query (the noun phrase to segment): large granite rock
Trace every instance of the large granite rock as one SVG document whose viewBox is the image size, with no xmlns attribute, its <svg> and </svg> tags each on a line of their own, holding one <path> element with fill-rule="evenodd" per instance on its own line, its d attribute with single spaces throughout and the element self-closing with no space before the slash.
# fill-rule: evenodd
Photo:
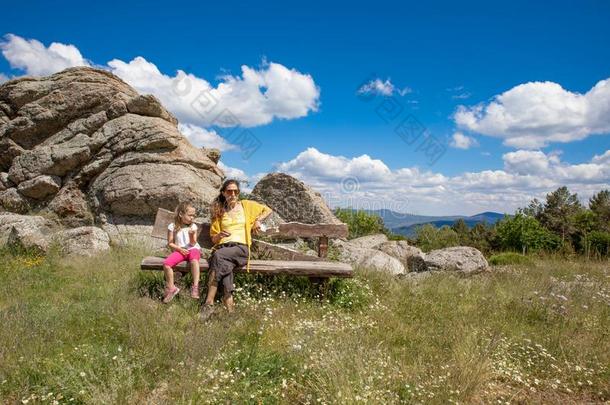
<svg viewBox="0 0 610 405">
<path fill-rule="evenodd" d="M 406 241 L 399 240 L 401 241 L 387 241 L 376 246 L 377 249 L 387 254 L 400 260 L 409 272 L 419 272 L 427 270 L 424 259 L 424 253 L 418 248 L 414 246 L 410 246 Z"/>
<path fill-rule="evenodd" d="M 387 254 L 379 250 L 361 247 L 339 239 L 331 241 L 333 248 L 337 250 L 339 254 L 339 261 L 351 264 L 355 267 L 359 267 L 375 271 L 383 271 L 388 272 L 393 275 L 403 275 L 406 271 L 402 263 L 398 259 Z"/>
<path fill-rule="evenodd" d="M 456 271 L 465 274 L 471 274 L 488 270 L 489 266 L 487 261 L 481 252 L 475 248 L 463 246 L 459 246 L 442 249 L 434 250 L 424 256 L 424 261 L 427 271 Z"/>
<path fill-rule="evenodd" d="M 99 252 L 110 249 L 110 239 L 107 233 L 98 227 L 90 226 L 85 226 L 64 230 L 52 235 L 62 248 L 65 254 L 81 256 L 92 256 Z"/>
<path fill-rule="evenodd" d="M 2 212 L 0 216 L 0 247 L 11 246 L 44 253 L 54 244 L 60 247 L 68 255 L 90 256 L 110 248 L 110 239 L 107 233 L 100 228 L 92 226 L 69 229 L 62 228 L 55 222 L 42 216 L 30 215 L 24 215 Z"/>
<path fill-rule="evenodd" d="M 7 213 L 0 213 L 0 248 L 8 245 L 28 250 L 32 250 L 40 252 L 46 252 L 50 245 L 52 237 L 57 230 L 57 225 L 51 220 L 38 216 L 32 216 Z"/>
<path fill-rule="evenodd" d="M 177 120 L 151 95 L 141 95 L 120 79 L 107 71 L 85 67 L 67 69 L 49 77 L 16 79 L 0 84 L 0 209 L 20 213 L 36 210 L 54 212 L 68 226 L 139 223 L 144 218 L 151 224 L 158 207 L 173 209 L 181 199 L 194 201 L 204 215 L 215 195 L 225 174 L 217 167 L 218 155 L 191 145 L 177 129 Z"/>
<path fill-rule="evenodd" d="M 379 234 L 367 235 L 349 240 L 349 243 L 352 245 L 364 248 L 375 248 L 383 243 L 388 241 L 388 237 L 384 234 Z"/>
<path fill-rule="evenodd" d="M 266 204 L 276 212 L 287 222 L 298 222 L 310 224 L 317 223 L 321 223 L 340 224 L 341 222 L 334 215 L 319 193 L 315 191 L 307 185 L 293 177 L 283 173 L 270 173 L 261 179 L 255 186 L 252 192 L 252 198 Z"/>
</svg>

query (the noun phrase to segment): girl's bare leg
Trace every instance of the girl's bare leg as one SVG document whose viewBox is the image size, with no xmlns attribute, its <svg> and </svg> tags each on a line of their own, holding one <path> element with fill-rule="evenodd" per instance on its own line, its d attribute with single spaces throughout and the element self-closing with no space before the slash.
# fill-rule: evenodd
<svg viewBox="0 0 610 405">
<path fill-rule="evenodd" d="M 173 287 L 174 287 L 174 277 L 173 270 L 170 266 L 166 265 L 163 265 L 164 277 L 165 277 L 166 287 L 169 289 Z"/>
<path fill-rule="evenodd" d="M 190 262 L 191 264 L 191 270 L 193 282 L 193 285 L 199 286 L 200 276 L 200 264 L 198 260 L 194 260 Z"/>
</svg>

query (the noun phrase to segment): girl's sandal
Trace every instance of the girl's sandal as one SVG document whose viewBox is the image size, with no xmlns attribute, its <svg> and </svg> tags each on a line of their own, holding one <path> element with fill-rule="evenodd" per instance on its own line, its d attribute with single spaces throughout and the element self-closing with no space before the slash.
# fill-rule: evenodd
<svg viewBox="0 0 610 405">
<path fill-rule="evenodd" d="M 163 303 L 168 303 L 173 300 L 174 297 L 178 294 L 180 290 L 178 287 L 174 286 L 174 288 L 170 290 L 166 288 L 165 290 L 165 294 L 163 299 Z"/>
<path fill-rule="evenodd" d="M 199 285 L 192 285 L 191 290 L 191 297 L 194 299 L 198 299 L 200 298 L 199 289 Z"/>
</svg>

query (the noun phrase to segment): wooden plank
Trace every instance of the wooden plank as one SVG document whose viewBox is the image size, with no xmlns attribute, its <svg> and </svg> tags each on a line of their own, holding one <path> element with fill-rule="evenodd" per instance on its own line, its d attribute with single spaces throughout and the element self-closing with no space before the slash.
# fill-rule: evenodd
<svg viewBox="0 0 610 405">
<path fill-rule="evenodd" d="M 317 256 L 313 256 L 302 253 L 299 251 L 259 240 L 254 239 L 251 248 L 251 254 L 255 257 L 266 260 L 288 260 L 311 261 L 322 261 L 323 259 Z"/>
<path fill-rule="evenodd" d="M 348 228 L 347 224 L 306 224 L 295 222 L 291 222 L 287 223 L 281 224 L 276 228 L 272 228 L 263 234 L 268 236 L 287 237 L 320 237 L 324 236 L 334 238 L 347 238 L 348 234 Z"/>
<path fill-rule="evenodd" d="M 353 277 L 353 270 L 351 265 L 337 262 L 317 261 L 294 261 L 274 260 L 270 261 L 264 260 L 250 260 L 250 272 L 259 274 L 276 275 L 282 274 L 296 276 L 319 277 L 319 278 L 336 277 L 348 278 Z M 146 257 L 142 260 L 141 267 L 142 270 L 162 270 L 162 267 L 164 258 L 156 257 Z M 182 262 L 173 269 L 183 273 L 189 272 L 189 268 L 187 262 Z M 205 270 L 209 269 L 209 265 L 206 259 L 201 259 L 200 264 L 201 270 Z M 242 267 L 237 267 L 234 272 L 242 273 L 247 270 Z"/>
</svg>

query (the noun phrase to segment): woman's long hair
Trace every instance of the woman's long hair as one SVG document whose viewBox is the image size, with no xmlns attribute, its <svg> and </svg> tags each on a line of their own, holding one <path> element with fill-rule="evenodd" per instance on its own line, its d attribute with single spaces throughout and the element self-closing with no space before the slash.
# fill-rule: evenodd
<svg viewBox="0 0 610 405">
<path fill-rule="evenodd" d="M 212 212 L 212 221 L 214 221 L 221 218 L 228 209 L 226 198 L 224 197 L 223 193 L 230 184 L 235 184 L 239 192 L 240 188 L 239 181 L 234 179 L 229 179 L 224 181 L 221 187 L 219 195 L 212 201 L 211 214 Z"/>
</svg>

